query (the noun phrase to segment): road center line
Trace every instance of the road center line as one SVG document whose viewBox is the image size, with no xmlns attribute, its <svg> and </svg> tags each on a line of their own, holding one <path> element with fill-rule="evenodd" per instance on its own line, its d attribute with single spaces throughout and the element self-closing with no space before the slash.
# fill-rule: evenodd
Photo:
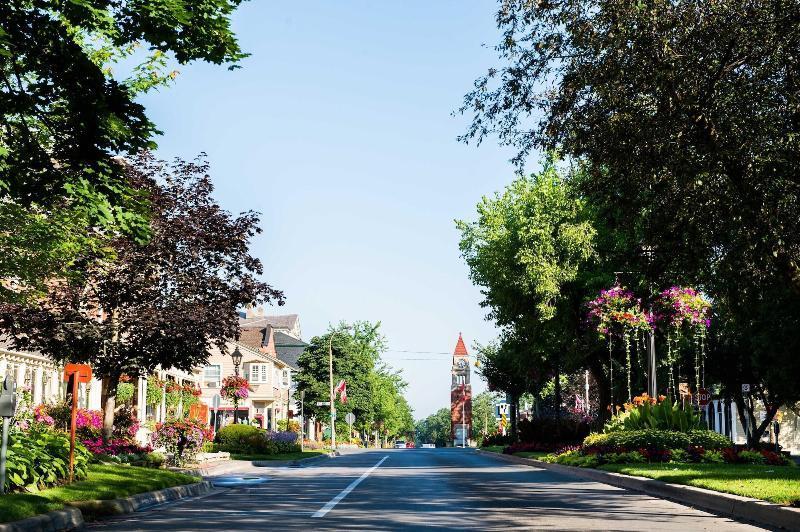
<svg viewBox="0 0 800 532">
<path fill-rule="evenodd" d="M 312 518 L 319 518 L 323 517 L 341 501 L 356 487 L 384 462 L 388 457 L 388 455 L 382 458 L 379 462 L 363 473 L 360 477 L 356 479 L 323 507 L 312 515 Z"/>
</svg>

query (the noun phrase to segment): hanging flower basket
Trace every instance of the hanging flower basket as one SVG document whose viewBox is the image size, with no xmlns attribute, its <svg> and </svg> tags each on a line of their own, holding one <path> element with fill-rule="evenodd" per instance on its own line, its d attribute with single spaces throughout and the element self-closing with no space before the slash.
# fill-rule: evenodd
<svg viewBox="0 0 800 532">
<path fill-rule="evenodd" d="M 222 398 L 236 402 L 247 398 L 249 394 L 249 382 L 245 378 L 238 376 L 228 376 L 223 379 L 220 394 Z"/>
<path fill-rule="evenodd" d="M 636 298 L 632 292 L 618 285 L 616 285 L 608 289 L 601 291 L 599 296 L 586 304 L 588 310 L 587 315 L 587 320 L 603 339 L 612 336 L 622 337 L 631 331 L 640 330 L 649 330 L 651 326 L 651 316 L 641 308 L 641 300 Z"/>
</svg>

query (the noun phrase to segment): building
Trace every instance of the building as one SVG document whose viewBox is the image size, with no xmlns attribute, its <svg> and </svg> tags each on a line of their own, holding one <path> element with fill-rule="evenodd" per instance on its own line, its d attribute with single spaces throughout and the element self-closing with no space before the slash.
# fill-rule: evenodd
<svg viewBox="0 0 800 532">
<path fill-rule="evenodd" d="M 453 354 L 451 372 L 451 437 L 454 446 L 459 445 L 468 445 L 471 439 L 472 411 L 469 356 L 460 332 L 459 337 Z"/>
<path fill-rule="evenodd" d="M 66 394 L 66 385 L 63 381 L 63 367 L 40 353 L 33 351 L 21 351 L 13 349 L 8 343 L 1 343 L 0 348 L 0 379 L 4 379 L 6 375 L 13 376 L 19 390 L 25 390 L 30 392 L 33 405 L 63 401 Z M 166 393 L 161 393 L 162 398 L 160 404 L 146 404 L 148 380 L 145 376 L 132 380 L 135 385 L 133 397 L 130 402 L 131 409 L 140 426 L 135 438 L 143 444 L 149 443 L 149 436 L 155 423 L 166 420 L 169 412 L 165 401 Z M 103 384 L 100 379 L 94 378 L 88 383 L 79 383 L 78 388 L 78 407 L 93 410 L 101 410 L 103 401 Z M 170 383 L 198 385 L 198 377 L 196 373 L 172 369 L 166 370 L 158 368 L 155 373 L 165 389 Z"/>
<path fill-rule="evenodd" d="M 269 430 L 277 430 L 277 421 L 297 417 L 292 375 L 297 369 L 297 359 L 304 350 L 307 344 L 301 340 L 299 318 L 296 314 L 277 316 L 265 316 L 262 308 L 255 309 L 249 308 L 240 315 L 240 339 L 229 343 L 224 353 L 214 348 L 206 366 L 202 369 L 201 400 L 211 406 L 224 377 L 234 374 L 235 370 L 231 353 L 238 348 L 243 357 L 239 370 L 241 375 L 249 381 L 251 388 L 248 398 L 239 404 L 237 417 L 240 422 L 254 423 Z M 217 428 L 233 421 L 233 403 L 220 398 L 219 416 L 210 412 L 210 423 Z"/>
</svg>

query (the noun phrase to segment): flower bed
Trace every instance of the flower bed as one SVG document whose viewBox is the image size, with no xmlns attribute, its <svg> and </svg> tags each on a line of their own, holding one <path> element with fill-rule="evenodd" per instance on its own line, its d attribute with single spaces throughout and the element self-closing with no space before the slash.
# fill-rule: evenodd
<svg viewBox="0 0 800 532">
<path fill-rule="evenodd" d="M 169 460 L 171 465 L 180 466 L 194 459 L 195 455 L 200 451 L 204 441 L 209 440 L 211 436 L 209 428 L 202 425 L 193 420 L 185 420 L 183 421 L 172 421 L 156 424 L 155 430 L 151 435 L 151 441 L 154 447 L 163 449 L 170 455 Z"/>
<path fill-rule="evenodd" d="M 219 441 L 218 450 L 237 453 L 269 455 L 274 454 L 299 452 L 301 448 L 298 433 L 290 431 L 271 432 L 244 424 L 234 424 L 221 428 L 216 435 Z"/>
</svg>

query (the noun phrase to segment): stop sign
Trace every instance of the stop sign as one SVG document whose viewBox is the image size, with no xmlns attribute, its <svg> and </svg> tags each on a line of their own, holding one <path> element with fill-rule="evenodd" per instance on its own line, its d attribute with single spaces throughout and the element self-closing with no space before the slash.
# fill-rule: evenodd
<svg viewBox="0 0 800 532">
<path fill-rule="evenodd" d="M 697 390 L 698 406 L 707 406 L 711 399 L 711 395 L 709 391 L 705 389 L 701 388 Z"/>
</svg>

